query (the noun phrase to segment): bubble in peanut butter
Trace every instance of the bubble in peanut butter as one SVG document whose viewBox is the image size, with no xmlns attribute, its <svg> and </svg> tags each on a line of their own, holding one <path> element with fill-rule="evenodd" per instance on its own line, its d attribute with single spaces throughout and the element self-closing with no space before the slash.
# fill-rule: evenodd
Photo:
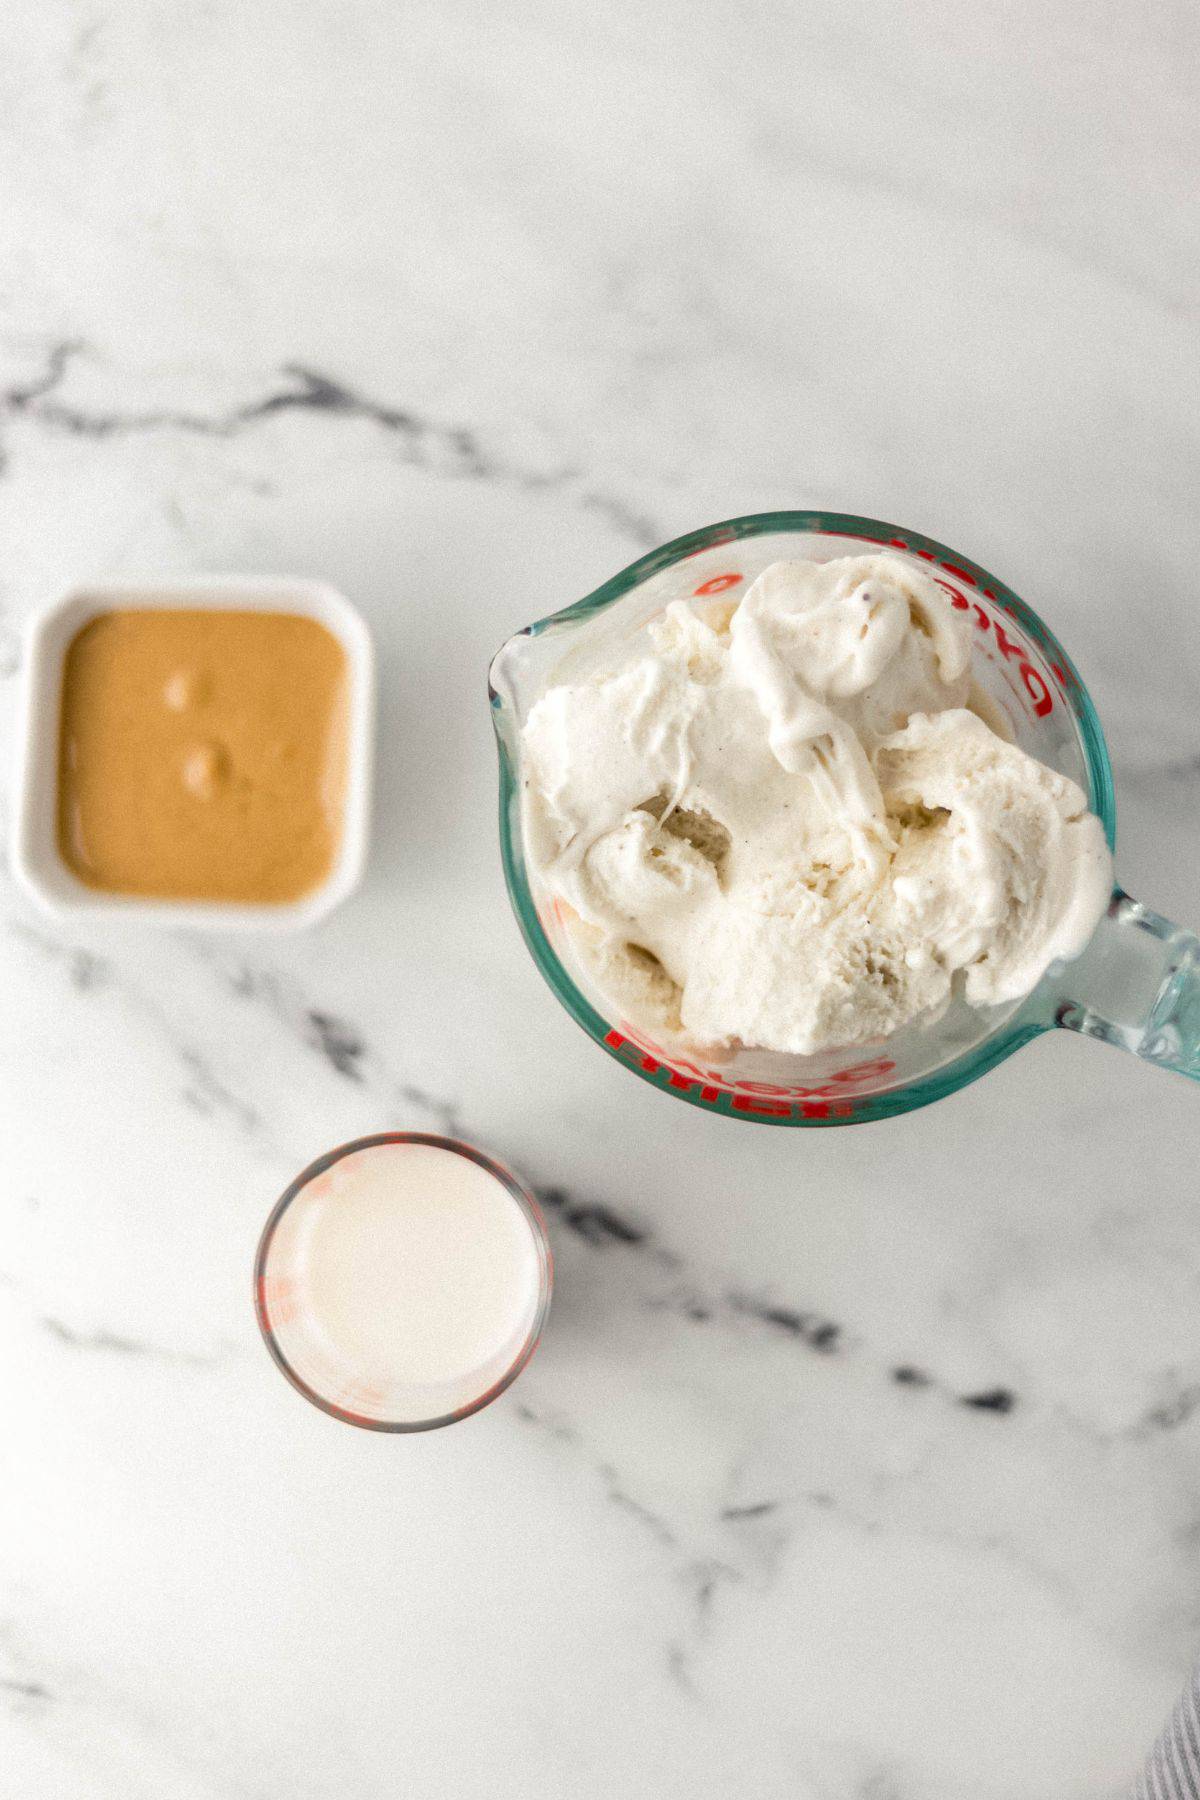
<svg viewBox="0 0 1200 1800">
<path fill-rule="evenodd" d="M 186 752 L 183 767 L 183 782 L 188 791 L 198 799 L 209 800 L 228 782 L 231 768 L 228 752 L 219 742 L 209 740 L 191 746 Z"/>
<path fill-rule="evenodd" d="M 205 670 L 181 665 L 173 671 L 164 686 L 163 699 L 170 710 L 180 712 L 205 703 L 211 696 L 211 679 Z"/>
</svg>

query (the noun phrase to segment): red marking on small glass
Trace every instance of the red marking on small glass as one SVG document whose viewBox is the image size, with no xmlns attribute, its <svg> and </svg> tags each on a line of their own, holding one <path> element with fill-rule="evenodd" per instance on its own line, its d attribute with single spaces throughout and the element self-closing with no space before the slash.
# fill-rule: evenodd
<svg viewBox="0 0 1200 1800">
<path fill-rule="evenodd" d="M 741 573 L 733 572 L 727 572 L 706 580 L 693 591 L 695 596 L 712 596 L 725 591 L 741 582 L 744 578 Z"/>
</svg>

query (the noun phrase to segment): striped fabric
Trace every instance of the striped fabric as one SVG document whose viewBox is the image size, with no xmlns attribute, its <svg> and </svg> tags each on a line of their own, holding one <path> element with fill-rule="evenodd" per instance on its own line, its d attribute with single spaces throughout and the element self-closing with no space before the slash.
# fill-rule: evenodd
<svg viewBox="0 0 1200 1800">
<path fill-rule="evenodd" d="M 1134 1800 L 1200 1800 L 1200 1666 L 1198 1666 L 1161 1735 L 1134 1790 Z"/>
</svg>

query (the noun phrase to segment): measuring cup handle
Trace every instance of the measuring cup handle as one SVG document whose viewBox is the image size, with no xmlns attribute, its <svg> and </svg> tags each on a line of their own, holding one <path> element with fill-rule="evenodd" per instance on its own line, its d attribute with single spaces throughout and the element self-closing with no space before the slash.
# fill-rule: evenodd
<svg viewBox="0 0 1200 1800">
<path fill-rule="evenodd" d="M 1064 970 L 1054 993 L 1053 1023 L 1125 1049 L 1150 1062 L 1200 1080 L 1200 937 L 1166 920 L 1117 889 L 1085 952 Z"/>
</svg>

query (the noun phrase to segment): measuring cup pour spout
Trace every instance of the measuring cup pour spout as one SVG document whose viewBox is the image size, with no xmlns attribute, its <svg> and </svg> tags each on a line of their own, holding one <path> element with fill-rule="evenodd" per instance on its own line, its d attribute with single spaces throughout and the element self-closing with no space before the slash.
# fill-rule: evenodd
<svg viewBox="0 0 1200 1800">
<path fill-rule="evenodd" d="M 1034 996 L 1045 1021 L 1115 1045 L 1162 1067 L 1200 1080 L 1200 937 L 1151 911 L 1118 888 L 1086 951 Z"/>
<path fill-rule="evenodd" d="M 737 602 L 757 575 L 774 560 L 886 553 L 913 560 L 942 587 L 971 630 L 975 683 L 1021 748 L 1075 782 L 1114 843 L 1116 810 L 1110 763 L 1096 711 L 1070 655 L 1031 607 L 984 568 L 934 540 L 884 521 L 834 513 L 776 512 L 721 521 L 652 551 L 571 606 L 528 626 L 501 649 L 491 668 L 491 704 L 499 754 L 501 851 L 510 898 L 531 954 L 557 998 L 598 1045 L 638 1077 L 685 1103 L 736 1119 L 782 1126 L 832 1126 L 887 1118 L 953 1094 L 1047 1030 L 1060 1026 L 1114 1044 L 1163 1067 L 1200 1079 L 1200 940 L 1117 891 L 1082 957 L 1050 969 L 1028 1000 L 979 1010 L 957 1000 L 937 1021 L 908 1025 L 885 1040 L 807 1056 L 689 1043 L 626 1019 L 594 980 L 562 907 L 539 884 L 525 809 L 522 729 L 530 709 L 548 685 L 587 680 L 634 647 L 647 624 L 674 600 Z"/>
</svg>

